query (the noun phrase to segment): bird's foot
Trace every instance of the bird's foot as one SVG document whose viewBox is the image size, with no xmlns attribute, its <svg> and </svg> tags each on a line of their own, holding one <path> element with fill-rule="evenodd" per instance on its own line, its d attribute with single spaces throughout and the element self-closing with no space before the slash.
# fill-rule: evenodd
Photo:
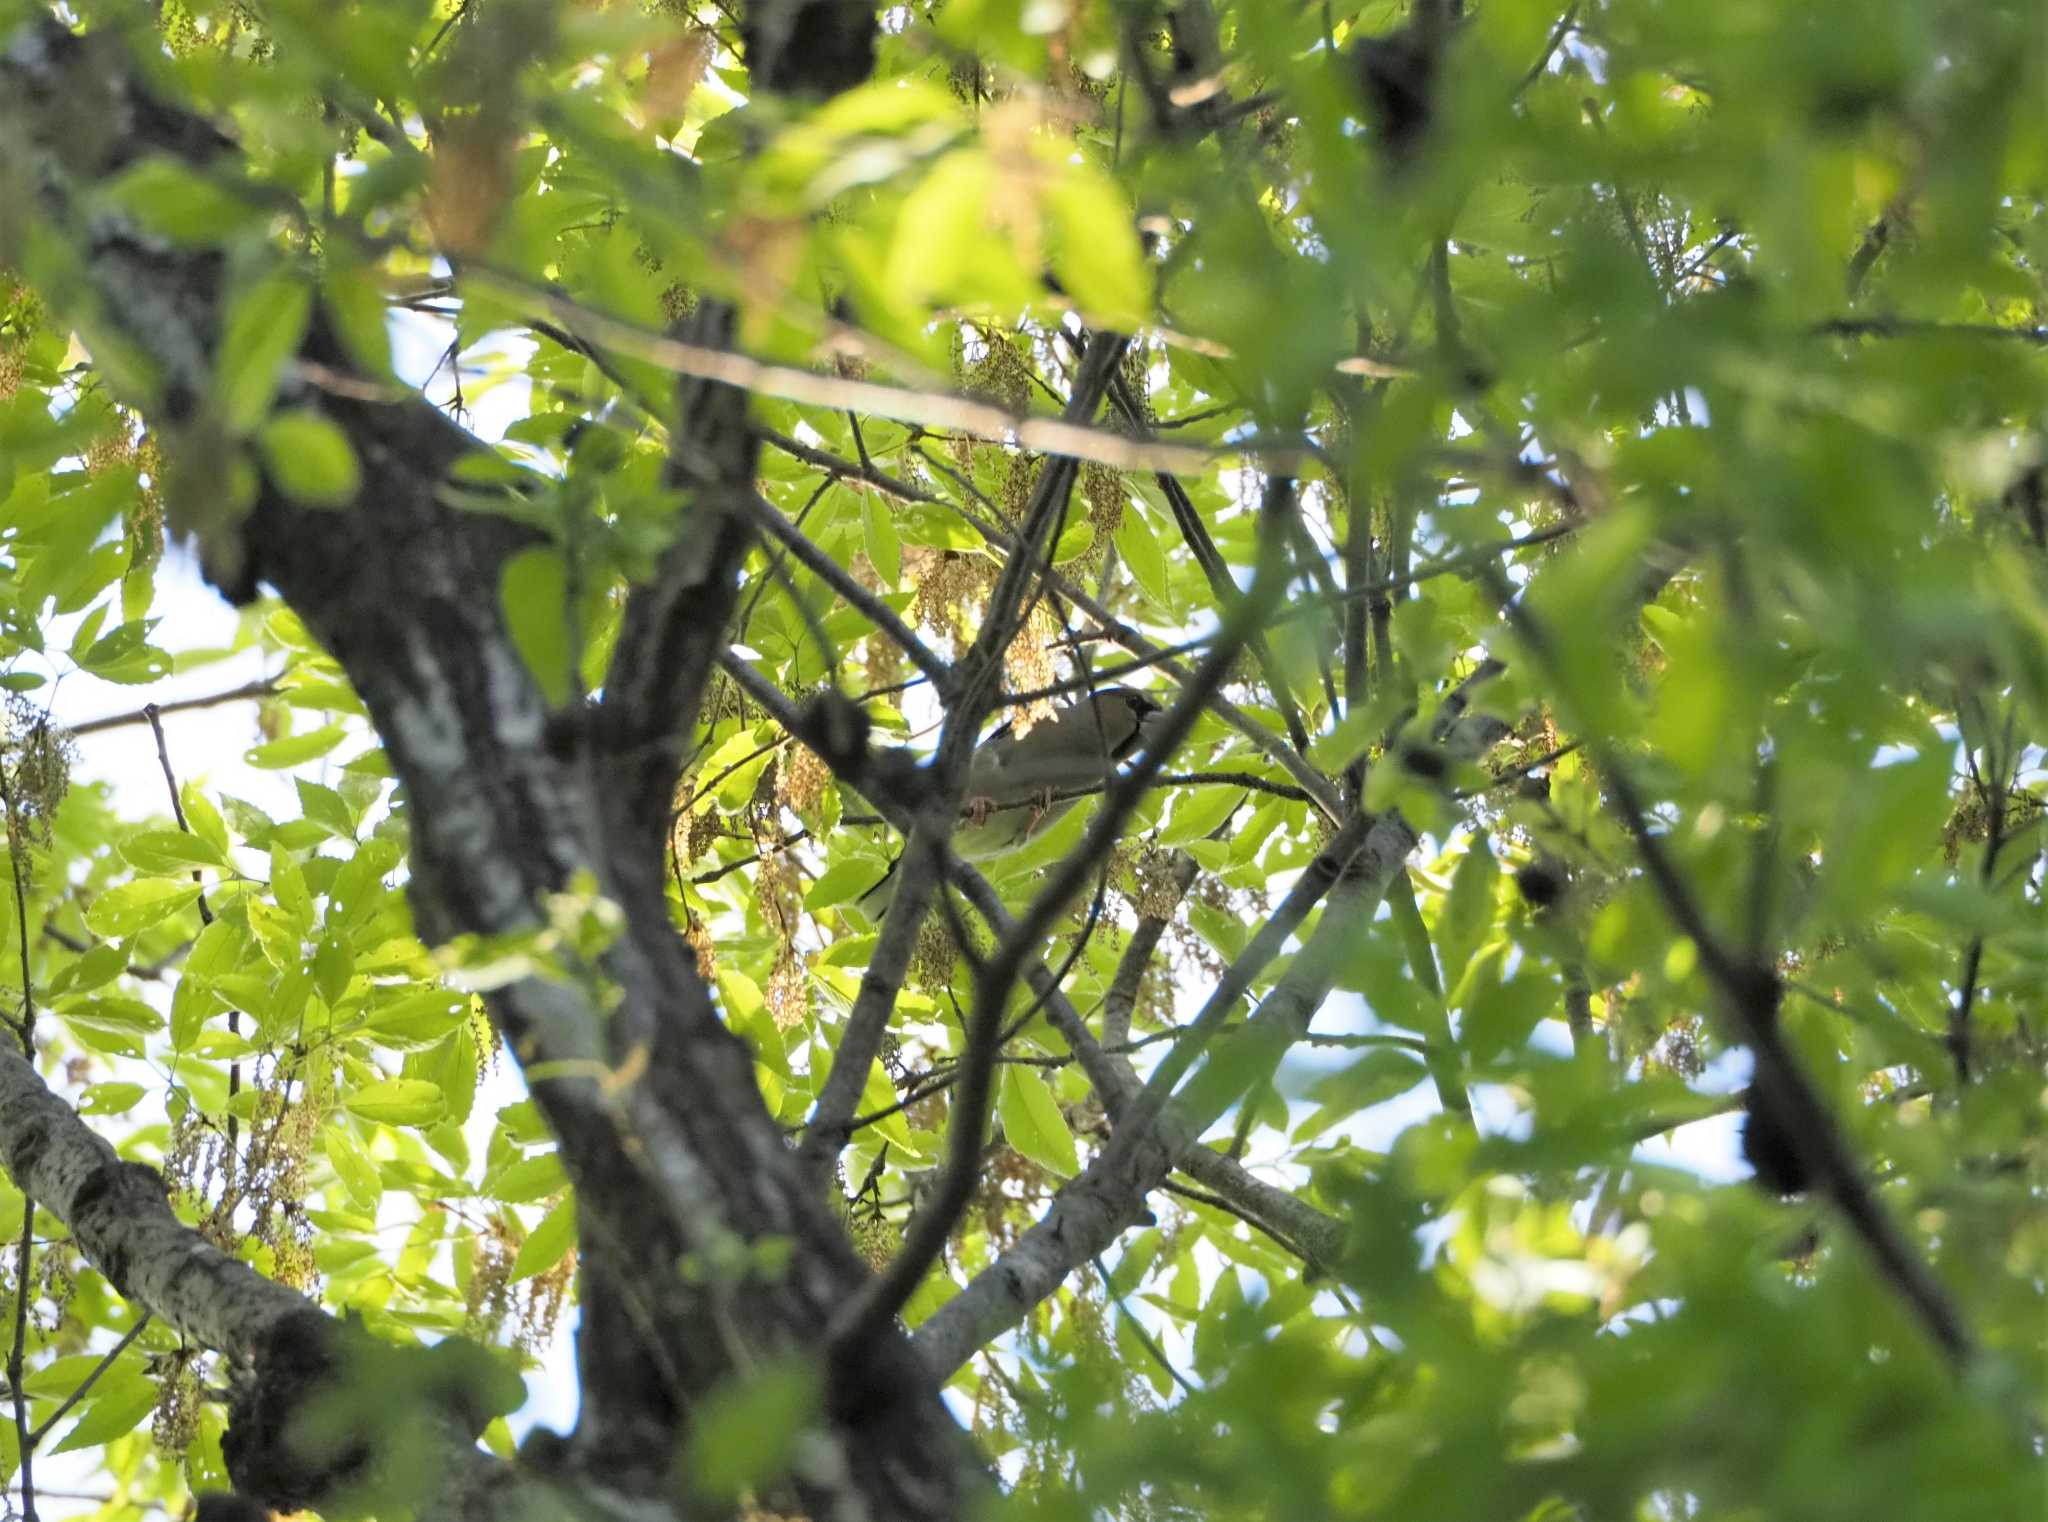
<svg viewBox="0 0 2048 1522">
<path fill-rule="evenodd" d="M 1054 805 L 1054 790 L 1049 786 L 1036 793 L 1029 801 L 1031 813 L 1024 834 L 1025 839 L 1033 836 L 1052 813 Z"/>
<path fill-rule="evenodd" d="M 978 827 L 986 824 L 996 806 L 994 798 L 986 796 L 975 796 L 964 800 L 963 811 L 969 820 Z"/>
</svg>

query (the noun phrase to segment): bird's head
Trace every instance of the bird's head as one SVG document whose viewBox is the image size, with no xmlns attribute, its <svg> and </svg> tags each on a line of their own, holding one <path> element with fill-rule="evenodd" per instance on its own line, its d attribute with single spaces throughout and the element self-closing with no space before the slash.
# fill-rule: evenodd
<svg viewBox="0 0 2048 1522">
<path fill-rule="evenodd" d="M 1108 739 L 1114 757 L 1121 759 L 1135 753 L 1150 742 L 1165 711 L 1162 705 L 1148 693 L 1128 687 L 1114 687 L 1097 692 L 1093 698 L 1102 733 Z"/>
</svg>

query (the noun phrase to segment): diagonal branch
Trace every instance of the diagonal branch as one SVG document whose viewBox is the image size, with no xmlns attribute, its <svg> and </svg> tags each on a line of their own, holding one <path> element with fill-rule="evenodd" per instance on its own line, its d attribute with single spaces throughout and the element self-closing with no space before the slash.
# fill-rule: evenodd
<svg viewBox="0 0 2048 1522">
<path fill-rule="evenodd" d="M 1167 501 L 1177 527 L 1221 608 L 1231 608 L 1242 595 L 1198 510 L 1180 480 L 1169 471 L 1156 471 L 1153 478 Z M 1279 709 L 1295 750 L 1307 752 L 1309 738 L 1296 703 L 1263 630 L 1258 630 L 1246 641 L 1253 658 L 1257 662 Z M 1146 437 L 1143 413 L 1126 380 L 1119 374 L 1112 382 L 1111 397 L 1128 426 L 1137 437 Z"/>
<path fill-rule="evenodd" d="M 886 1031 L 930 897 L 941 876 L 939 851 L 956 822 L 973 750 L 984 719 L 994 705 L 1005 651 L 1027 616 L 1027 598 L 1033 594 L 1032 566 L 1056 535 L 1078 472 L 1073 460 L 1055 457 L 1043 465 L 1023 517 L 1020 540 L 1032 553 L 1011 557 L 990 593 L 982 627 L 955 668 L 936 665 L 930 675 L 950 705 L 931 766 L 932 784 L 928 802 L 915 812 L 898 887 L 885 918 L 881 942 L 865 973 L 801 1151 L 813 1174 L 827 1170 L 848 1138 L 854 1110 Z M 1110 382 L 1126 341 L 1105 332 L 1090 339 L 1064 414 L 1071 420 L 1093 417 Z M 894 1318 L 894 1306 L 887 1314 L 860 1321 L 853 1337 L 834 1340 L 842 1347 L 858 1346 Z M 970 1100 L 981 1090 L 971 1083 L 964 1092 Z"/>
<path fill-rule="evenodd" d="M 1668 852 L 1664 838 L 1651 828 L 1649 811 L 1625 762 L 1606 741 L 1588 734 L 1586 745 L 1617 815 L 1636 844 L 1644 869 L 1675 925 L 1695 943 L 1701 967 L 1718 994 L 1723 1014 L 1751 1047 L 1755 1064 L 1751 1117 L 1789 1150 L 1801 1176 L 1814 1181 L 1832 1200 L 1875 1263 L 1953 1363 L 1965 1364 L 1975 1355 L 1969 1333 L 1948 1295 L 1889 1219 L 1852 1156 L 1845 1138 L 1781 1035 L 1777 1015 L 1784 985 L 1769 961 L 1741 956 L 1713 926 Z M 1548 635 L 1515 598 L 1497 572 L 1486 581 L 1507 622 L 1534 659 L 1554 681 L 1562 682 L 1562 665 Z"/>
<path fill-rule="evenodd" d="M 855 1339 L 894 1318 L 938 1257 L 971 1196 L 978 1173 L 1004 1009 L 1028 957 L 1115 844 L 1148 785 L 1187 736 L 1211 694 L 1221 686 L 1240 651 L 1284 593 L 1285 516 L 1292 508 L 1293 480 L 1273 476 L 1262 515 L 1260 566 L 1250 591 L 1226 617 L 1226 634 L 1215 643 L 1147 744 L 1141 758 L 1111 785 L 1081 842 L 1058 864 L 1016 928 L 1005 936 L 977 973 L 960 1080 L 953 1095 L 947 1158 L 925 1207 L 914 1217 L 901 1250 L 874 1285 L 837 1323 L 834 1336 Z"/>
<path fill-rule="evenodd" d="M 1060 1192 L 1045 1216 L 918 1328 L 913 1340 L 936 1377 L 944 1377 L 992 1337 L 1016 1323 L 1091 1255 L 1104 1249 L 1139 1211 L 1147 1194 L 1161 1184 L 1178 1159 L 1198 1150 L 1198 1138 L 1259 1075 L 1255 1063 L 1276 1056 L 1301 1035 L 1326 998 L 1394 872 L 1399 870 L 1416 837 L 1395 815 L 1356 820 L 1338 833 L 1310 870 L 1335 884 L 1319 925 L 1262 1002 L 1257 1014 L 1199 1074 L 1190 1090 L 1162 1103 L 1152 1124 L 1136 1123 L 1128 1113 L 1080 1176 Z"/>
<path fill-rule="evenodd" d="M 791 557 L 814 574 L 900 648 L 943 696 L 953 687 L 953 667 L 929 647 L 900 617 L 870 590 L 860 584 L 775 507 L 755 494 L 747 498 L 745 511 L 754 526 L 783 545 Z"/>
<path fill-rule="evenodd" d="M 743 661 L 728 655 L 724 667 L 750 699 L 821 755 L 843 782 L 870 797 L 893 824 L 906 825 L 911 817 L 903 774 L 910 769 L 899 752 L 876 757 L 864 749 L 851 750 L 838 745 L 828 710 L 817 703 L 799 708 Z M 1181 1155 L 1180 1166 L 1238 1207 L 1271 1220 L 1322 1263 L 1334 1262 L 1345 1224 L 1248 1173 L 1240 1163 L 1204 1148 L 1192 1146 Z M 1023 976 L 1054 1030 L 1067 1042 L 1089 1081 L 1111 1114 L 1140 1085 L 1128 1065 L 1097 1041 L 1046 965 L 1035 957 L 1027 961 Z M 955 856 L 944 864 L 949 878 L 1000 941 L 1016 934 L 1016 922 L 984 875 Z M 844 1060 L 849 1035 L 842 1033 L 839 1060 Z"/>
</svg>

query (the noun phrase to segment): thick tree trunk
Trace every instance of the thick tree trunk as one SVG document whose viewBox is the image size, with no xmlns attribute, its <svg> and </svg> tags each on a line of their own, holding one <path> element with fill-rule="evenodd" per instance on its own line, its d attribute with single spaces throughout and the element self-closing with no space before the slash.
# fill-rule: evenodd
<svg viewBox="0 0 2048 1522">
<path fill-rule="evenodd" d="M 603 705 L 551 713 L 503 626 L 498 592 L 505 563 L 532 535 L 506 519 L 450 506 L 441 495 L 453 466 L 480 446 L 419 398 L 379 402 L 374 380 L 351 385 L 348 356 L 317 319 L 280 401 L 318 409 L 347 434 L 362 469 L 362 492 L 346 511 L 306 511 L 266 485 L 252 514 L 208 548 L 240 591 L 273 586 L 346 669 L 372 716 L 405 789 L 413 837 L 410 891 L 423 938 L 513 934 L 546 924 L 549 900 L 583 874 L 623 910 L 624 929 L 600 962 L 558 983 L 529 978 L 492 996 L 492 1014 L 523 1065 L 577 1190 L 582 1246 L 607 1305 L 584 1326 L 580 1361 L 601 1383 L 565 1459 L 606 1464 L 606 1483 L 667 1498 L 667 1464 L 694 1407 L 723 1383 L 787 1357 L 815 1357 L 833 1317 L 867 1275 L 827 1202 L 799 1169 L 754 1085 L 750 1053 L 723 1025 L 665 906 L 658 845 L 678 756 L 723 636 L 745 541 L 728 494 L 753 489 L 742 396 L 720 387 L 688 396 L 674 471 L 692 493 L 677 546 L 630 607 Z M 84 211 L 93 189 L 147 151 L 167 149 L 220 171 L 232 152 L 207 125 L 151 99 L 120 44 L 42 23 L 17 34 L 0 65 L 0 143 L 33 183 L 39 215 L 77 245 L 83 283 L 66 294 L 84 330 L 142 356 L 153 384 L 135 397 L 172 444 L 202 437 L 223 280 L 219 256 L 168 247 L 112 215 Z M 956 1518 L 982 1480 L 971 1451 L 904 1338 L 890 1330 L 837 1359 L 794 1491 L 818 1518 Z M 871 10 L 826 0 L 833 80 L 872 31 Z M 772 8 L 777 37 L 798 43 L 813 31 L 803 5 Z M 800 81 L 802 58 L 784 55 L 768 77 Z M 617 1465 L 637 1445 L 646 1458 L 636 1474 Z M 632 1422 L 629 1436 L 595 1430 L 602 1421 Z"/>
</svg>

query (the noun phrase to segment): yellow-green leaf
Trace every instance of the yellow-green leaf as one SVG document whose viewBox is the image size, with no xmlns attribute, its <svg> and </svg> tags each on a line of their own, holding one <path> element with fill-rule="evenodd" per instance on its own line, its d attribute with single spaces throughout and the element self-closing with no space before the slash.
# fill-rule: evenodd
<svg viewBox="0 0 2048 1522">
<path fill-rule="evenodd" d="M 1142 324 L 1150 313 L 1150 287 L 1130 207 L 1114 182 L 1090 165 L 1069 164 L 1045 194 L 1045 206 L 1054 236 L 1053 268 L 1084 314 L 1094 320 L 1127 330 Z"/>
<path fill-rule="evenodd" d="M 286 494 L 303 505 L 318 507 L 342 507 L 354 499 L 361 487 L 361 471 L 347 435 L 332 421 L 307 407 L 276 414 L 263 426 L 258 440 L 269 475 Z"/>
<path fill-rule="evenodd" d="M 1074 1138 L 1048 1085 L 1036 1072 L 1025 1066 L 1009 1065 L 1003 1068 L 997 1103 L 1007 1142 L 1023 1155 L 1062 1176 L 1071 1177 L 1080 1171 Z"/>
<path fill-rule="evenodd" d="M 446 1107 L 439 1085 L 416 1079 L 394 1079 L 371 1084 L 347 1097 L 345 1105 L 349 1112 L 367 1120 L 395 1126 L 427 1126 L 440 1119 Z"/>
<path fill-rule="evenodd" d="M 326 754 L 344 738 L 345 732 L 340 725 L 330 725 L 299 735 L 294 735 L 253 747 L 245 752 L 244 759 L 248 765 L 262 769 L 280 769 L 302 764 Z"/>
<path fill-rule="evenodd" d="M 153 877 L 118 885 L 101 894 L 85 912 L 86 924 L 95 934 L 110 940 L 126 939 L 178 912 L 197 899 L 201 890 L 197 884 Z"/>
<path fill-rule="evenodd" d="M 509 1278 L 514 1282 L 546 1272 L 560 1262 L 575 1243 L 576 1220 L 573 1196 L 559 1202 L 530 1233 L 516 1254 Z"/>
<path fill-rule="evenodd" d="M 508 629 L 517 649 L 550 703 L 558 706 L 569 700 L 573 662 L 568 616 L 568 581 L 566 565 L 560 552 L 548 547 L 533 547 L 520 552 L 506 563 L 499 590 Z"/>
<path fill-rule="evenodd" d="M 297 351 L 311 310 L 311 294 L 305 283 L 290 272 L 280 271 L 243 286 L 231 296 L 224 318 L 222 337 L 216 353 L 216 397 L 221 417 L 234 436 L 247 436 L 263 420 L 278 386 L 285 362 Z"/>
</svg>

